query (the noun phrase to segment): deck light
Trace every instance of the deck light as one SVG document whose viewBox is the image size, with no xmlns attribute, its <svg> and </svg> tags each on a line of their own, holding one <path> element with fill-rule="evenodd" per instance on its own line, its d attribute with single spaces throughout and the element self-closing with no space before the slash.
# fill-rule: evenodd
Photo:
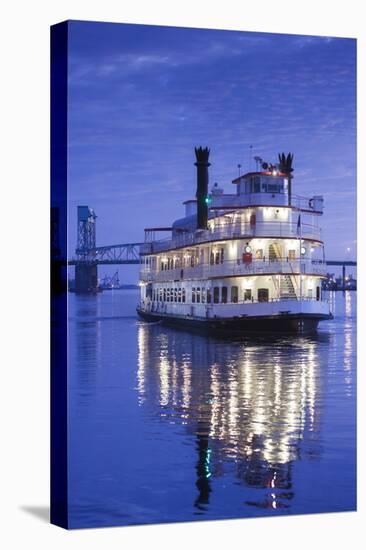
<svg viewBox="0 0 366 550">
<path fill-rule="evenodd" d="M 306 248 L 302 246 L 301 249 L 301 254 L 304 255 L 305 255 L 306 251 Z"/>
<path fill-rule="evenodd" d="M 251 253 L 252 249 L 248 244 L 245 248 L 245 253 L 249 253 L 247 254 Z"/>
</svg>

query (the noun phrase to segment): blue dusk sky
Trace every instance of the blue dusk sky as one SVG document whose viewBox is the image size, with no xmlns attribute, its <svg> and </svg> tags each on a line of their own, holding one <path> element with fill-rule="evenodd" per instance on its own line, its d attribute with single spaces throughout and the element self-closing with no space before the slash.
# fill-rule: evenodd
<svg viewBox="0 0 366 550">
<path fill-rule="evenodd" d="M 97 245 L 143 241 L 145 227 L 171 225 L 172 220 L 184 216 L 182 201 L 195 196 L 194 146 L 200 145 L 211 147 L 210 185 L 217 181 L 228 193 L 236 192 L 231 182 L 238 173 L 237 164 L 242 164 L 242 172 L 249 170 L 250 144 L 254 154 L 275 163 L 279 152 L 294 152 L 294 193 L 303 196 L 324 195 L 325 209 L 322 221 L 327 259 L 356 259 L 356 43 L 355 39 L 322 37 L 72 21 L 69 25 L 69 152 L 70 246 L 74 250 L 76 242 L 76 205 L 86 204 L 94 208 L 97 215 Z M 138 270 L 136 266 L 119 266 L 120 282 L 136 282 Z M 118 268 L 99 269 L 100 276 Z"/>
</svg>

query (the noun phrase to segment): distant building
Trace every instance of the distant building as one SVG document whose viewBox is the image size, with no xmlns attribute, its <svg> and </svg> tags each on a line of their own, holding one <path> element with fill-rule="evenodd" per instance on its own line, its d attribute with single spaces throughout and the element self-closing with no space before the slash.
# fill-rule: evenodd
<svg viewBox="0 0 366 550">
<path fill-rule="evenodd" d="M 343 281 L 342 277 L 335 277 L 335 274 L 331 274 L 327 273 L 326 278 L 322 283 L 322 290 L 335 291 L 343 290 Z M 352 274 L 345 277 L 345 290 L 350 290 L 357 291 L 357 280 L 353 278 Z"/>
</svg>

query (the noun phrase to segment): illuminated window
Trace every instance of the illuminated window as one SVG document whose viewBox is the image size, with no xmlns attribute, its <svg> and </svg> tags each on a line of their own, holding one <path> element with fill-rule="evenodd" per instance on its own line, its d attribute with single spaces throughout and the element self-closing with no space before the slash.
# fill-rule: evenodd
<svg viewBox="0 0 366 550">
<path fill-rule="evenodd" d="M 237 303 L 238 301 L 238 286 L 232 286 L 231 289 L 231 302 L 233 303 Z"/>
<path fill-rule="evenodd" d="M 206 289 L 203 287 L 202 286 L 201 299 L 202 303 L 205 303 L 206 301 Z"/>
</svg>

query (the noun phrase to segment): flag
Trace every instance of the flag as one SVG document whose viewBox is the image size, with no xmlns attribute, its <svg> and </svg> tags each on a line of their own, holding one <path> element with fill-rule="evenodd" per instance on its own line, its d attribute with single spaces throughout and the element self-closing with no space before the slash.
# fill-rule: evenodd
<svg viewBox="0 0 366 550">
<path fill-rule="evenodd" d="M 300 213 L 298 217 L 297 228 L 297 234 L 300 235 L 301 231 L 301 216 Z"/>
</svg>

